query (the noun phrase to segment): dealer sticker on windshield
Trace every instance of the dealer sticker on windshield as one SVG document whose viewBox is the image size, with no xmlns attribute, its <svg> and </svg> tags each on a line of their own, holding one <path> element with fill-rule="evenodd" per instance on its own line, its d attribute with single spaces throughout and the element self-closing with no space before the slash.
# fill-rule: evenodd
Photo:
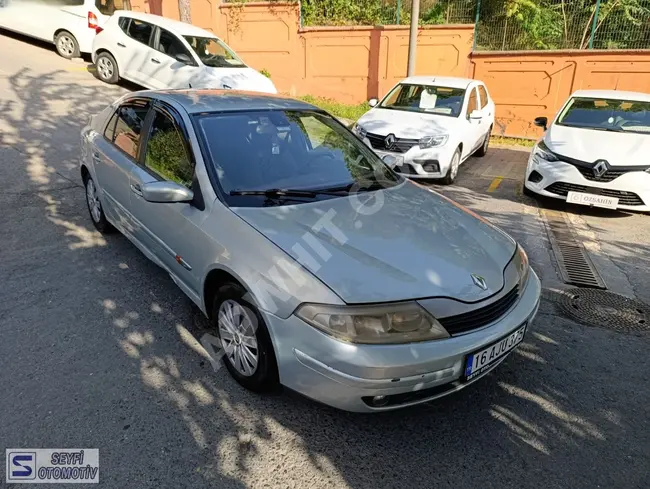
<svg viewBox="0 0 650 489">
<path fill-rule="evenodd" d="M 468 356 L 465 365 L 465 380 L 469 381 L 487 371 L 496 363 L 520 344 L 523 340 L 526 328 L 526 323 L 514 332 L 481 350 Z"/>
</svg>

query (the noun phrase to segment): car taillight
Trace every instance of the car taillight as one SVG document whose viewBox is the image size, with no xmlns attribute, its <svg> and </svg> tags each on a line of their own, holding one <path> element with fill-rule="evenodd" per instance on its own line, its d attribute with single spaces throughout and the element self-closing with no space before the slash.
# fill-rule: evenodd
<svg viewBox="0 0 650 489">
<path fill-rule="evenodd" d="M 95 29 L 98 27 L 98 21 L 97 17 L 94 13 L 89 11 L 88 14 L 87 18 L 88 24 L 88 28 Z"/>
<path fill-rule="evenodd" d="M 101 26 L 97 26 L 95 29 L 96 34 L 98 34 L 104 30 Z"/>
</svg>

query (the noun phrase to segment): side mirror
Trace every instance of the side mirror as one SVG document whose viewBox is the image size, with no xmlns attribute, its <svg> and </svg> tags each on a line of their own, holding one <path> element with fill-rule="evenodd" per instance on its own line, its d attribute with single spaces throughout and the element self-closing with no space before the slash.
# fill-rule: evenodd
<svg viewBox="0 0 650 489">
<path fill-rule="evenodd" d="M 175 182 L 169 181 L 160 181 L 158 182 L 154 182 L 146 183 L 141 186 L 141 190 L 142 196 L 146 201 L 154 203 L 168 203 L 189 202 L 194 199 L 194 193 L 189 189 Z"/>
<path fill-rule="evenodd" d="M 383 162 L 387 164 L 390 168 L 394 167 L 397 162 L 397 158 L 392 155 L 389 154 L 385 155 L 381 158 Z"/>
<path fill-rule="evenodd" d="M 538 117 L 534 119 L 534 124 L 539 127 L 541 127 L 545 130 L 547 130 L 548 120 L 548 118 L 546 117 Z"/>
<path fill-rule="evenodd" d="M 480 111 L 476 110 L 474 110 L 470 113 L 469 118 L 472 120 L 480 120 L 484 117 L 483 116 Z"/>
<path fill-rule="evenodd" d="M 368 103 L 370 107 L 373 107 L 377 106 L 378 102 L 379 102 L 377 98 L 371 98 L 368 102 Z"/>
<path fill-rule="evenodd" d="M 179 53 L 174 56 L 176 60 L 182 63 L 189 65 L 194 64 L 193 60 L 187 54 L 183 53 Z"/>
</svg>

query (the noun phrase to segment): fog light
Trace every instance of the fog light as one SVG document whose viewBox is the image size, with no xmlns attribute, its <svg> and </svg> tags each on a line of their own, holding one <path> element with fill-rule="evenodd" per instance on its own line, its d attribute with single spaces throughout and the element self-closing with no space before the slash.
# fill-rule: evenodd
<svg viewBox="0 0 650 489">
<path fill-rule="evenodd" d="M 543 177 L 540 173 L 535 170 L 533 170 L 527 179 L 531 182 L 535 183 L 539 183 L 543 178 Z"/>
<path fill-rule="evenodd" d="M 373 406 L 378 407 L 385 406 L 388 402 L 389 401 L 388 397 L 383 395 L 378 395 L 380 396 L 375 396 L 372 398 L 372 402 Z"/>
</svg>

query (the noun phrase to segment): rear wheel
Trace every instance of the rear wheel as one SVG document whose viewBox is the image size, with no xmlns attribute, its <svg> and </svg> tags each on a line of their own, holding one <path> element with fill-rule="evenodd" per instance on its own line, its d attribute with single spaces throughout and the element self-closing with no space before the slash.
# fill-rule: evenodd
<svg viewBox="0 0 650 489">
<path fill-rule="evenodd" d="M 460 164 L 461 151 L 458 147 L 453 156 L 446 176 L 442 179 L 442 183 L 446 185 L 450 185 L 454 182 L 457 175 Z"/>
<path fill-rule="evenodd" d="M 230 374 L 242 386 L 252 391 L 259 392 L 267 392 L 275 390 L 279 385 L 279 379 L 275 354 L 268 330 L 262 317 L 256 307 L 245 298 L 247 292 L 241 286 L 235 283 L 227 283 L 218 289 L 213 302 L 212 317 L 216 332 L 220 339 L 223 352 L 223 361 Z"/>
<path fill-rule="evenodd" d="M 56 49 L 59 55 L 67 59 L 76 58 L 80 56 L 80 49 L 78 43 L 76 39 L 70 32 L 66 31 L 60 31 L 56 36 L 54 40 Z"/>
<path fill-rule="evenodd" d="M 117 62 L 111 54 L 107 52 L 102 52 L 97 55 L 95 62 L 96 73 L 98 78 L 102 81 L 109 84 L 116 84 L 119 80 L 119 74 Z"/>
</svg>

